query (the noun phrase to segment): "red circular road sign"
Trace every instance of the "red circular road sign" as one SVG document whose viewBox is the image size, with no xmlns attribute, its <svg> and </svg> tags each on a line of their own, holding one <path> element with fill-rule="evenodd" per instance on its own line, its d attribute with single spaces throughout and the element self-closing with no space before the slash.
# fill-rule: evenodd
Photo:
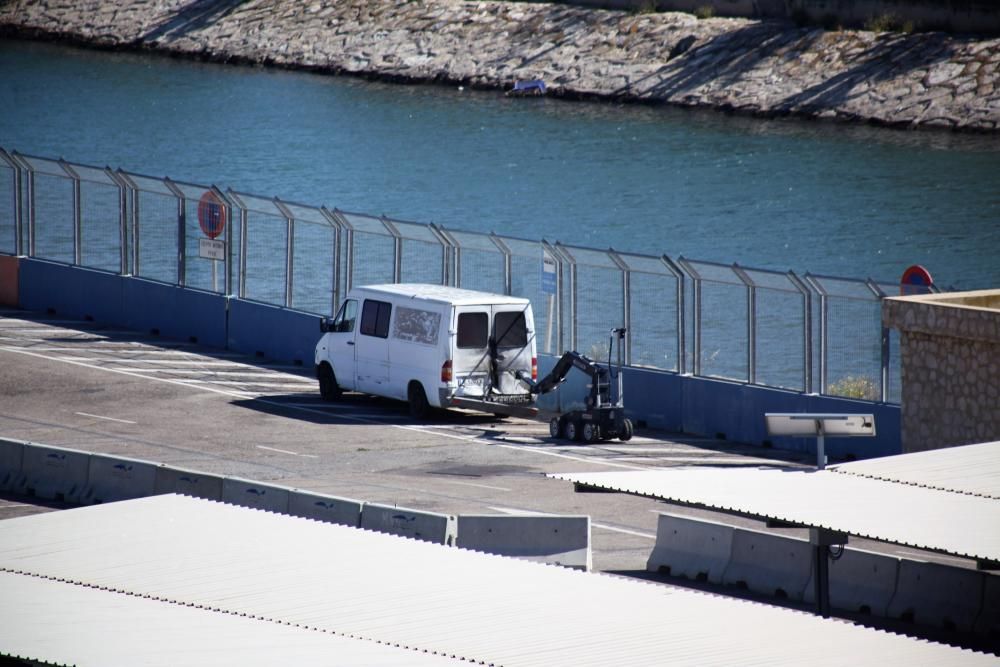
<svg viewBox="0 0 1000 667">
<path fill-rule="evenodd" d="M 900 280 L 901 292 L 902 295 L 913 294 L 925 294 L 933 284 L 933 280 L 930 273 L 922 265 L 912 265 L 905 270 Z"/>
<path fill-rule="evenodd" d="M 215 193 L 211 191 L 206 191 L 200 198 L 198 206 L 198 216 L 199 224 L 202 230 L 210 239 L 214 239 L 220 235 L 224 231 L 227 219 L 226 209 L 223 203 Z"/>
</svg>

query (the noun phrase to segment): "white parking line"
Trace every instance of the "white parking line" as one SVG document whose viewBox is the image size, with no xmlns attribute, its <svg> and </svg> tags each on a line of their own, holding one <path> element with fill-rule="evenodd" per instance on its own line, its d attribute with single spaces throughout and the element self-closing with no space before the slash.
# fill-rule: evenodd
<svg viewBox="0 0 1000 667">
<path fill-rule="evenodd" d="M 537 447 L 499 444 L 495 446 L 524 451 L 566 459 L 596 465 L 602 465 L 612 467 L 623 468 L 633 470 L 649 470 L 650 466 L 638 466 L 625 464 L 621 464 L 591 457 L 586 457 L 572 456 Z"/>
<path fill-rule="evenodd" d="M 288 450 L 281 449 L 258 445 L 256 447 L 260 449 L 305 458 L 309 458 L 318 459 L 320 456 L 299 453 Z"/>
<path fill-rule="evenodd" d="M 109 417 L 82 412 L 75 412 L 76 415 L 99 419 L 104 420 L 121 423 L 134 425 L 138 422 L 133 421 Z"/>
<path fill-rule="evenodd" d="M 507 492 L 512 490 L 508 488 L 495 486 L 483 484 L 453 480 L 442 480 L 447 483 L 452 484 L 486 489 Z"/>
</svg>

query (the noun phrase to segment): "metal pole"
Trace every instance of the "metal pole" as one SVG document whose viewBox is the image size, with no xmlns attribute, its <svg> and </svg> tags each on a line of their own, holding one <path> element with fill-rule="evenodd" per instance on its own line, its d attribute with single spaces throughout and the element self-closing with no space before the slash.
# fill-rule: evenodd
<svg viewBox="0 0 1000 667">
<path fill-rule="evenodd" d="M 128 262 L 128 232 L 126 184 L 114 172 L 110 167 L 105 167 L 105 173 L 118 188 L 119 192 L 119 256 L 120 264 L 119 275 L 128 275 L 129 271 Z"/>
<path fill-rule="evenodd" d="M 332 212 L 322 206 L 320 210 L 326 219 L 330 221 L 334 228 L 334 238 L 332 251 L 333 255 L 333 259 L 331 307 L 331 316 L 337 313 L 340 303 L 341 278 L 342 264 L 341 254 L 342 242 L 342 233 L 349 225 L 336 210 Z"/>
<path fill-rule="evenodd" d="M 380 220 L 393 238 L 394 248 L 393 283 L 400 283 L 402 280 L 402 237 L 400 233 L 393 223 L 388 218 L 383 215 Z"/>
<path fill-rule="evenodd" d="M 666 266 L 676 280 L 676 317 L 677 337 L 676 341 L 677 353 L 677 367 L 678 373 L 684 374 L 687 368 L 686 357 L 686 295 L 685 274 L 683 269 L 672 261 L 667 255 L 662 255 L 660 259 Z"/>
<path fill-rule="evenodd" d="M 501 252 L 503 256 L 504 268 L 504 280 L 503 293 L 506 295 L 512 295 L 512 252 L 505 242 L 497 235 L 493 232 L 490 232 L 490 239 Z"/>
<path fill-rule="evenodd" d="M 889 376 L 890 352 L 890 331 L 888 327 L 881 327 L 880 356 L 881 373 L 880 392 L 880 402 L 884 403 L 888 402 Z M 869 279 L 865 282 L 869 288 L 874 293 L 880 304 L 886 295 L 877 284 L 873 280 Z"/>
<path fill-rule="evenodd" d="M 793 272 L 789 271 L 787 275 L 789 279 L 800 292 L 803 298 L 803 393 L 813 393 L 812 324 L 812 292 L 806 284 Z"/>
<path fill-rule="evenodd" d="M 737 276 L 744 284 L 746 289 L 747 309 L 747 380 L 749 384 L 756 384 L 756 342 L 757 338 L 756 287 L 749 275 L 740 267 L 734 263 L 732 269 Z"/>
<path fill-rule="evenodd" d="M 248 213 L 247 208 L 240 206 L 240 228 L 239 251 L 239 261 L 237 294 L 239 298 L 246 298 L 247 267 L 248 247 Z"/>
<path fill-rule="evenodd" d="M 294 231 L 295 223 L 293 214 L 283 203 L 279 198 L 274 197 L 273 202 L 275 206 L 285 218 L 286 222 L 286 241 L 285 274 L 284 307 L 293 307 L 294 294 L 293 290 L 294 286 Z"/>
<path fill-rule="evenodd" d="M 163 181 L 166 186 L 177 197 L 178 215 L 177 242 L 177 285 L 184 286 L 186 282 L 186 200 L 183 193 L 168 177 L 164 177 Z"/>
<path fill-rule="evenodd" d="M 809 284 L 813 286 L 819 295 L 819 384 L 817 393 L 822 394 L 826 393 L 828 378 L 827 374 L 828 368 L 828 324 L 829 312 L 828 295 L 819 280 L 808 273 L 804 276 Z"/>
<path fill-rule="evenodd" d="M 124 183 L 126 188 L 126 197 L 131 199 L 132 203 L 131 210 L 131 220 L 127 223 L 130 228 L 131 234 L 131 246 L 130 253 L 131 275 L 138 276 L 140 272 L 140 226 L 139 222 L 140 210 L 139 188 L 125 172 L 120 169 L 116 173 L 120 181 Z"/>
<path fill-rule="evenodd" d="M 567 294 L 569 301 L 569 317 L 570 321 L 569 332 L 569 349 L 574 350 L 578 350 L 578 284 L 577 267 L 575 259 L 565 246 L 562 245 L 557 241 L 552 247 L 556 252 L 564 257 L 569 269 L 568 273 L 569 283 Z"/>
<path fill-rule="evenodd" d="M 64 159 L 60 158 L 58 162 L 60 166 L 72 182 L 72 214 L 73 236 L 73 264 L 77 266 L 82 265 L 82 202 L 81 181 L 78 174 L 72 168 Z"/>
<path fill-rule="evenodd" d="M 692 311 L 692 374 L 698 377 L 701 373 L 701 296 L 702 280 L 700 275 L 687 260 L 679 256 L 678 263 L 692 279 L 692 292 L 693 296 Z"/>
<path fill-rule="evenodd" d="M 625 364 L 630 365 L 632 361 L 632 336 L 631 313 L 631 270 L 627 263 L 613 248 L 609 248 L 608 255 L 622 273 L 622 307 L 623 327 L 625 327 L 625 339 L 619 339 L 619 353 L 623 355 Z"/>
</svg>

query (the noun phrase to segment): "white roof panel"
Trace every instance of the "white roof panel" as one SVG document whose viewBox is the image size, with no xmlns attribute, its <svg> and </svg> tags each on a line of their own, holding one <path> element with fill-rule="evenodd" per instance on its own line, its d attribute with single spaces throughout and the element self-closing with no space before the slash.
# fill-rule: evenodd
<svg viewBox="0 0 1000 667">
<path fill-rule="evenodd" d="M 401 664 L 435 667 L 459 664 L 456 659 L 415 652 L 374 642 L 228 613 L 222 613 L 23 574 L 0 571 L 0 654 L 21 656 L 48 664 L 107 667 L 141 665 L 148 667 L 217 667 L 221 665 L 259 666 L 340 664 L 395 667 Z"/>
<path fill-rule="evenodd" d="M 181 496 L 160 496 L 0 521 L 0 570 L 17 576 L 53 580 L 61 587 L 0 595 L 0 653 L 16 644 L 4 630 L 31 604 L 45 625 L 54 619 L 48 642 L 62 645 L 74 638 L 71 622 L 78 620 L 66 590 L 83 588 L 180 607 L 243 618 L 384 644 L 422 656 L 427 653 L 498 665 L 717 665 L 789 663 L 819 665 L 866 664 L 993 664 L 995 657 L 868 629 L 800 612 L 632 579 L 577 571 Z M 210 634 L 185 643 L 183 636 L 171 635 L 182 648 L 212 650 L 229 662 L 228 643 L 212 643 Z M 125 643 L 119 664 L 137 664 L 153 648 Z M 117 622 L 108 622 L 104 632 L 91 627 L 97 638 L 115 640 Z M 137 617 L 132 622 L 147 636 L 158 631 Z M 256 626 L 233 630 L 246 633 L 251 647 Z M 298 662 L 322 664 L 320 648 L 315 659 Z"/>
<path fill-rule="evenodd" d="M 841 473 L 924 487 L 982 496 L 1000 500 L 1000 441 L 945 448 L 915 453 L 871 459 L 832 466 L 828 469 Z"/>
<path fill-rule="evenodd" d="M 553 474 L 548 476 L 590 486 L 614 490 L 727 512 L 843 532 L 852 535 L 986 561 L 1000 561 L 1000 503 L 993 499 L 894 483 L 828 471 L 807 470 L 674 468 L 669 470 L 626 472 Z"/>
</svg>

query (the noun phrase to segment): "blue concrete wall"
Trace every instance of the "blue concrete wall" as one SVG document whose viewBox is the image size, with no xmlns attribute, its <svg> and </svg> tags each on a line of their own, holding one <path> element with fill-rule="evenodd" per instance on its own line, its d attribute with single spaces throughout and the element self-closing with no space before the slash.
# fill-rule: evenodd
<svg viewBox="0 0 1000 667">
<path fill-rule="evenodd" d="M 139 331 L 221 348 L 225 348 L 227 344 L 227 309 L 229 299 L 219 294 L 175 286 L 139 278 L 127 277 L 123 279 L 123 298 L 124 326 Z"/>
<path fill-rule="evenodd" d="M 59 315 L 73 318 L 86 319 L 118 325 L 122 324 L 122 278 L 116 274 L 41 260 L 33 258 L 21 258 L 19 268 L 19 306 L 27 310 L 52 311 Z"/>
<path fill-rule="evenodd" d="M 313 366 L 315 346 L 321 335 L 319 327 L 322 316 L 234 298 L 230 300 L 228 338 L 227 347 L 235 351 L 309 367 Z"/>
</svg>

